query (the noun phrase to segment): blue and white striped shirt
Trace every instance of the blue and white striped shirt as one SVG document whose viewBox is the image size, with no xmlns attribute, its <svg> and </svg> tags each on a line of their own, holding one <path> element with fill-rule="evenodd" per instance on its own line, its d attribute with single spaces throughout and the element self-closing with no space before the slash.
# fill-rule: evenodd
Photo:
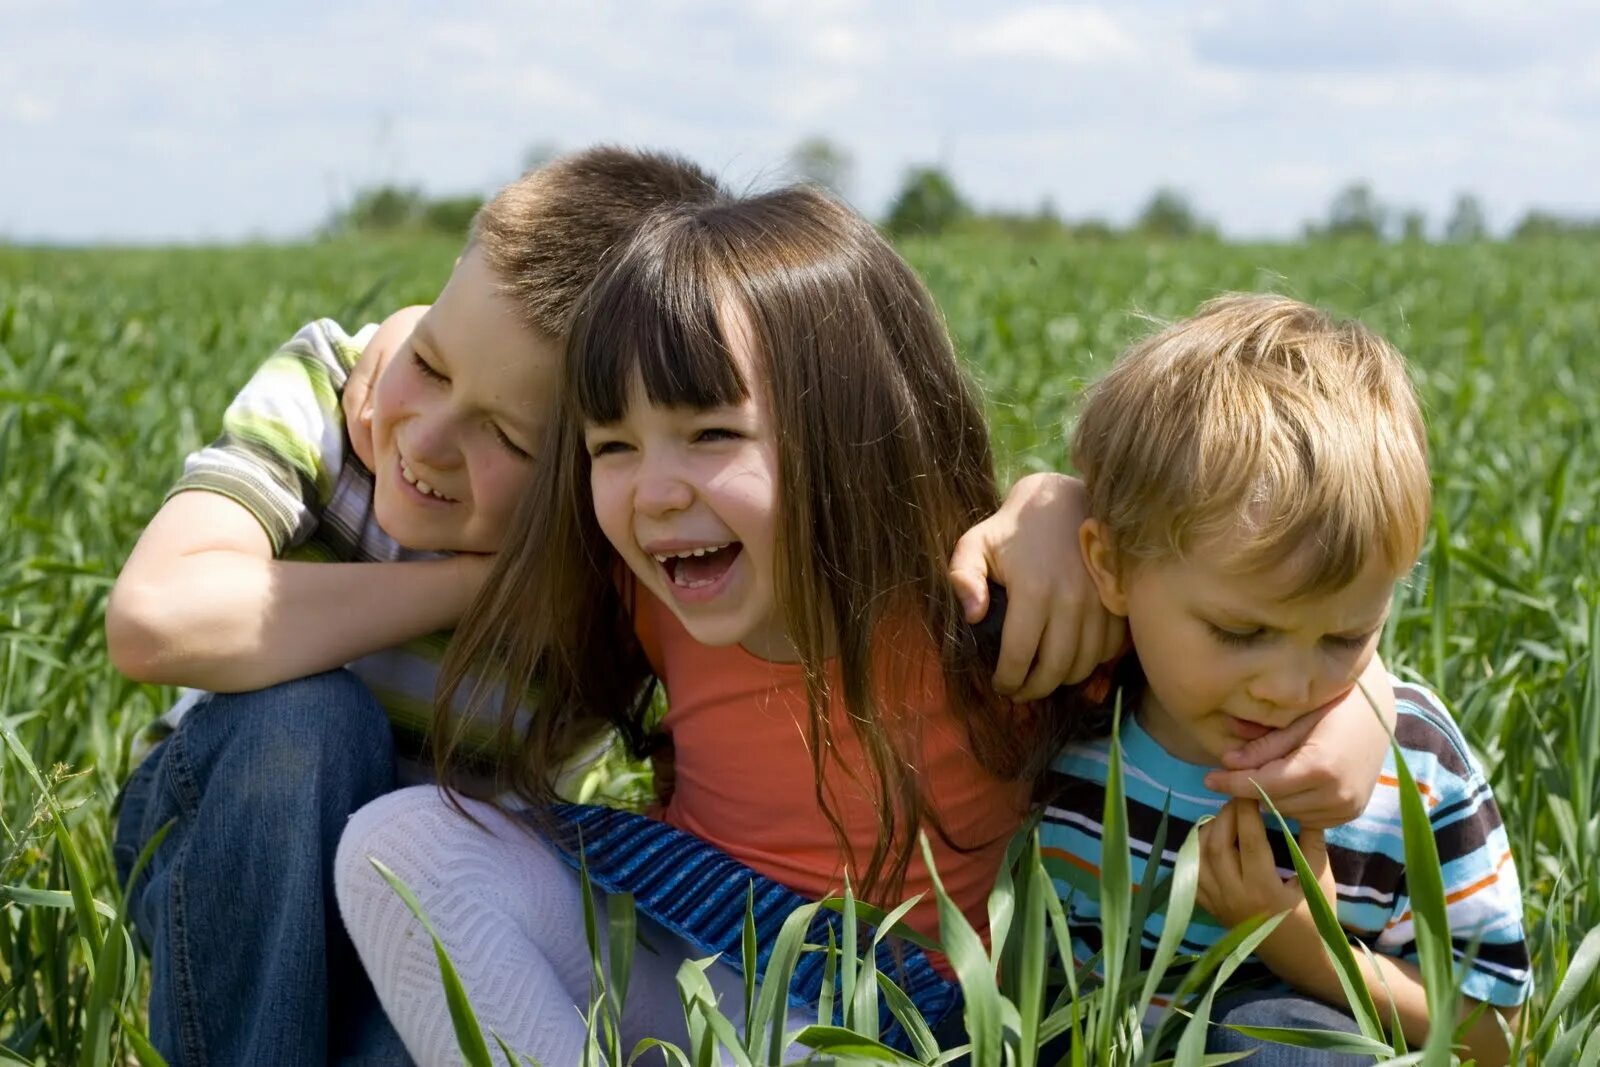
<svg viewBox="0 0 1600 1067">
<path fill-rule="evenodd" d="M 1458 729 L 1432 692 L 1395 679 L 1397 741 L 1429 812 L 1442 869 L 1449 924 L 1463 995 L 1504 1007 L 1523 1003 L 1530 990 L 1529 958 L 1523 930 L 1520 887 L 1505 828 L 1485 777 Z M 1325 841 L 1338 890 L 1337 915 L 1351 938 L 1378 953 L 1415 962 L 1418 958 L 1407 886 L 1398 783 L 1391 750 L 1370 803 L 1358 819 L 1327 831 Z M 1040 829 L 1045 862 L 1067 907 L 1077 961 L 1085 963 L 1101 948 L 1099 889 L 1102 822 L 1110 738 L 1072 746 L 1055 761 L 1051 774 L 1052 799 Z M 1168 827 L 1157 880 L 1169 877 L 1179 848 L 1198 819 L 1216 813 L 1230 798 L 1204 789 L 1203 778 L 1210 768 L 1177 760 L 1129 717 L 1120 728 L 1133 877 L 1141 877 L 1165 806 L 1168 810 Z M 1200 954 L 1227 931 L 1198 907 L 1184 936 L 1180 952 Z M 1286 842 L 1269 814 L 1268 833 L 1282 878 L 1294 876 Z M 1147 964 L 1163 930 L 1164 914 L 1151 914 L 1141 937 Z"/>
</svg>

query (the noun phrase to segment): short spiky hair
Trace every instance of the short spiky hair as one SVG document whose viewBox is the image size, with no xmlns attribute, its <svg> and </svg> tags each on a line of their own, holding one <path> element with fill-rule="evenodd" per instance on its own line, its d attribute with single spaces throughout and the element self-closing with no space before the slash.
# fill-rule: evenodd
<svg viewBox="0 0 1600 1067">
<path fill-rule="evenodd" d="M 1334 320 L 1315 308 L 1279 295 L 1231 294 L 1206 302 L 1196 314 L 1133 346 L 1087 394 L 1073 440 L 1073 460 L 1088 485 L 1091 515 L 1106 525 L 1111 545 L 1127 561 L 1181 558 L 1201 544 L 1226 544 L 1227 565 L 1254 572 L 1295 560 L 1302 569 L 1297 592 L 1302 595 L 1341 588 L 1377 553 L 1399 575 L 1417 559 L 1428 527 L 1430 487 L 1424 426 L 1402 357 L 1390 344 L 1357 322 Z"/>
<path fill-rule="evenodd" d="M 723 193 L 715 178 L 694 164 L 674 155 L 602 146 L 564 156 L 528 172 L 498 192 L 475 216 L 469 246 L 480 248 L 525 324 L 555 339 L 563 338 L 577 301 L 596 276 L 608 252 L 622 245 L 649 214 L 665 204 L 715 202 Z"/>
</svg>

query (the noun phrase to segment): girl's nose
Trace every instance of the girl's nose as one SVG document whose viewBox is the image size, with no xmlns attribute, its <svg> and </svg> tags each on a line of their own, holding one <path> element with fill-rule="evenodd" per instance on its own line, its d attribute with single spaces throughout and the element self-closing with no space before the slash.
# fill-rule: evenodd
<svg viewBox="0 0 1600 1067">
<path fill-rule="evenodd" d="M 690 485 L 670 464 L 650 460 L 647 456 L 639 468 L 634 489 L 634 505 L 636 510 L 642 514 L 655 516 L 688 509 L 693 500 L 693 491 Z"/>
</svg>

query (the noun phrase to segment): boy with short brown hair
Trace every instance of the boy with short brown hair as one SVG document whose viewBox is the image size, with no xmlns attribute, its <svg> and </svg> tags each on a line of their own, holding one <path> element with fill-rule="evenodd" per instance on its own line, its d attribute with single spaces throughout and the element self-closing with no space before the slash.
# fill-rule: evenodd
<svg viewBox="0 0 1600 1067">
<path fill-rule="evenodd" d="M 368 462 L 353 456 L 340 403 L 349 375 L 378 326 L 348 334 L 330 319 L 311 323 L 265 363 L 229 406 L 220 438 L 194 454 L 120 574 L 106 612 L 112 662 L 136 680 L 194 687 L 159 724 L 159 742 L 131 776 L 121 801 L 114 849 L 122 877 L 160 826 L 175 824 L 130 895 L 130 912 L 152 956 L 151 1037 L 169 1063 L 408 1062 L 375 1000 L 334 907 L 330 866 L 347 815 L 396 785 L 395 752 L 419 754 L 448 631 L 471 602 L 531 471 L 569 313 L 609 250 L 661 204 L 721 196 L 716 180 L 676 157 L 600 147 L 560 159 L 513 182 L 485 205 L 439 299 L 423 314 L 398 317 L 379 341 L 396 349 L 373 390 Z"/>
</svg>

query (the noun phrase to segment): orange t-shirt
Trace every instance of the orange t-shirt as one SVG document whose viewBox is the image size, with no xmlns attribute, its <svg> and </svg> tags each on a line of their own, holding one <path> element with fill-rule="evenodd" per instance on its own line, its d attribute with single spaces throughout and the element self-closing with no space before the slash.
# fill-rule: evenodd
<svg viewBox="0 0 1600 1067">
<path fill-rule="evenodd" d="M 658 817 L 711 843 L 748 866 L 813 900 L 842 891 L 845 859 L 815 793 L 803 672 L 798 664 L 765 661 L 738 647 L 707 647 L 694 640 L 666 605 L 636 585 L 635 628 L 648 658 L 667 691 L 669 706 L 663 725 L 675 748 L 674 790 Z M 971 754 L 964 729 L 948 712 L 937 657 L 930 648 L 923 656 L 885 667 L 885 690 L 922 715 L 919 771 L 925 776 L 926 792 L 952 841 L 977 851 L 956 852 L 928 827 L 928 836 L 944 888 L 980 934 L 987 938 L 987 900 L 1009 841 L 1028 807 L 1028 784 L 1001 780 L 986 771 Z M 834 815 L 840 818 L 859 865 L 868 862 L 879 830 L 872 795 L 851 773 L 866 773 L 860 744 L 838 700 L 831 711 L 835 757 L 826 764 L 825 781 Z M 926 894 L 906 920 L 917 931 L 937 939 L 939 926 L 931 879 L 918 849 L 897 900 L 873 902 L 891 906 L 917 893 Z"/>
</svg>

